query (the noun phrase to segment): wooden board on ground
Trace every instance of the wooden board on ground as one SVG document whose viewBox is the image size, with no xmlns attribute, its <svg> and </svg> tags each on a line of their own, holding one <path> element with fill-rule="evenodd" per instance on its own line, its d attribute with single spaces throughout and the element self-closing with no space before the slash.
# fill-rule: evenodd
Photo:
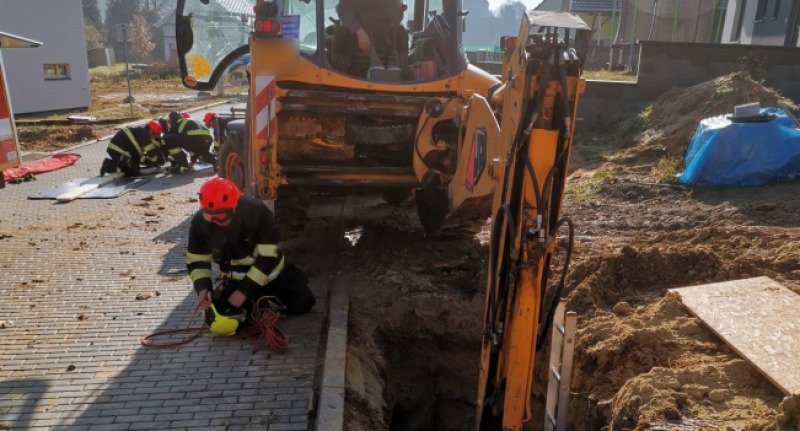
<svg viewBox="0 0 800 431">
<path fill-rule="evenodd" d="M 119 197 L 129 191 L 137 188 L 150 180 L 146 178 L 135 178 L 123 177 L 102 187 L 78 196 L 77 199 L 107 199 Z M 72 180 L 37 192 L 28 196 L 28 199 L 35 200 L 54 200 L 68 192 L 79 188 L 83 182 L 89 180 L 89 178 L 76 178 Z"/>
<path fill-rule="evenodd" d="M 82 182 L 79 186 L 64 193 L 56 198 L 58 202 L 69 202 L 76 199 L 80 196 L 95 190 L 105 185 L 124 177 L 124 174 L 120 173 L 115 173 L 105 176 L 100 176 L 88 179 Z"/>
<path fill-rule="evenodd" d="M 767 277 L 745 279 L 673 289 L 680 297 L 685 306 L 741 356 L 756 367 L 769 380 L 786 394 L 800 393 L 800 367 L 796 366 L 800 353 L 800 296 Z"/>
</svg>

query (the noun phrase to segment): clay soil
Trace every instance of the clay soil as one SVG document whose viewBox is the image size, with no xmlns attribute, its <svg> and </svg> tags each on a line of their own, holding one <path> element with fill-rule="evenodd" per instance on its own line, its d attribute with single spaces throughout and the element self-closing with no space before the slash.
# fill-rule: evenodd
<svg viewBox="0 0 800 431">
<path fill-rule="evenodd" d="M 705 327 L 685 309 L 668 288 L 767 275 L 800 294 L 800 182 L 790 181 L 757 188 L 693 189 L 674 186 L 658 165 L 663 157 L 681 157 L 691 132 L 674 124 L 689 125 L 706 116 L 729 111 L 735 104 L 777 95 L 744 76 L 728 76 L 688 90 L 675 90 L 644 112 L 640 124 L 621 137 L 618 125 L 606 132 L 583 133 L 576 144 L 564 211 L 577 223 L 576 245 L 566 291 L 569 307 L 580 314 L 570 412 L 572 430 L 747 430 L 798 429 L 798 399 L 788 399 Z M 347 289 L 351 296 L 350 337 L 348 350 L 346 430 L 468 430 L 473 426 L 487 249 L 485 223 L 448 227 L 437 237 L 425 237 L 410 205 L 395 207 L 374 200 L 331 215 L 329 227 L 358 240 L 337 242 L 335 288 Z M 544 374 L 539 368 L 534 387 L 534 420 L 528 428 L 541 430 Z M 536 363 L 543 364 L 546 352 L 539 352 Z M 770 99 L 793 109 L 790 101 Z"/>
</svg>

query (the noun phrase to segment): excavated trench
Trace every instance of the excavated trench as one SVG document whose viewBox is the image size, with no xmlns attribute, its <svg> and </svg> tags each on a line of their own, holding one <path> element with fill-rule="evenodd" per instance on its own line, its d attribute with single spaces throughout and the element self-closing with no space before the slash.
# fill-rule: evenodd
<svg viewBox="0 0 800 431">
<path fill-rule="evenodd" d="M 675 243 L 655 246 L 648 240 L 627 242 L 611 248 L 596 249 L 591 243 L 577 246 L 583 255 L 569 277 L 568 307 L 580 313 L 569 420 L 576 430 L 615 429 L 658 429 L 659 425 L 733 424 L 756 430 L 775 421 L 775 409 L 783 398 L 757 371 L 724 345 L 684 308 L 677 297 L 666 292 L 669 288 L 764 274 L 764 267 L 746 259 L 728 261 L 729 250 L 698 246 L 697 238 L 710 236 L 708 232 L 677 233 Z M 381 291 L 355 293 L 351 306 L 350 344 L 348 350 L 347 429 L 430 430 L 472 430 L 477 380 L 484 274 L 482 259 L 478 269 L 458 255 L 470 256 L 469 250 L 483 254 L 486 249 L 467 239 L 425 239 L 417 245 L 408 237 L 400 254 L 413 257 L 412 262 L 404 261 L 413 271 L 403 272 L 390 269 L 375 276 Z M 535 417 L 542 417 L 547 351 L 538 354 L 533 404 Z M 418 265 L 428 259 L 429 267 Z M 529 429 L 541 429 L 536 423 Z"/>
<path fill-rule="evenodd" d="M 579 313 L 569 422 L 575 430 L 618 429 L 646 430 L 653 429 L 776 429 L 775 423 L 800 416 L 800 402 L 783 405 L 781 393 L 686 310 L 677 297 L 666 292 L 671 288 L 767 275 L 796 291 L 800 288 L 798 234 L 775 221 L 783 212 L 754 211 L 745 203 L 734 213 L 726 202 L 710 207 L 697 200 L 688 200 L 679 192 L 666 191 L 644 211 L 628 205 L 610 193 L 604 195 L 611 203 L 567 204 L 566 211 L 577 216 L 578 234 L 566 292 L 569 308 Z M 487 249 L 479 240 L 481 228 L 450 230 L 435 238 L 423 236 L 412 209 L 377 205 L 359 209 L 355 217 L 346 218 L 343 229 L 359 234 L 337 254 L 335 285 L 348 290 L 351 299 L 345 425 L 347 430 L 465 430 L 473 428 Z M 542 417 L 541 407 L 547 380 L 543 367 L 548 353 L 540 352 L 534 384 L 534 418 Z M 694 227 L 692 214 L 704 213 L 703 222 Z M 633 227 L 666 225 L 646 233 Z M 604 209 L 614 209 L 608 219 L 597 217 Z M 782 197 L 783 187 L 765 191 Z M 529 429 L 539 429 L 536 418 Z"/>
</svg>

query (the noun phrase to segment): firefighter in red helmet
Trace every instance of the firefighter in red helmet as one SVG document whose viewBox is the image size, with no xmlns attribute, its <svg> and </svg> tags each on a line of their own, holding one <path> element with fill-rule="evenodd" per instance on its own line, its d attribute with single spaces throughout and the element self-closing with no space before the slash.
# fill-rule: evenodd
<svg viewBox="0 0 800 431">
<path fill-rule="evenodd" d="M 201 307 L 207 310 L 207 321 L 213 333 L 215 329 L 214 318 L 231 320 L 230 316 L 242 316 L 260 298 L 266 296 L 276 297 L 287 314 L 305 314 L 316 304 L 314 296 L 308 287 L 308 278 L 299 268 L 287 263 L 279 245 L 272 212 L 259 199 L 241 195 L 238 189 L 229 179 L 213 178 L 202 184 L 199 195 L 201 209 L 196 213 L 191 222 L 187 255 L 187 267 Z M 216 262 L 220 268 L 221 281 L 215 289 L 212 279 L 212 262 Z M 221 335 L 231 335 L 232 331 L 230 325 L 219 325 Z"/>
<path fill-rule="evenodd" d="M 122 128 L 111 138 L 107 147 L 108 157 L 103 161 L 100 174 L 101 176 L 107 173 L 123 172 L 128 177 L 140 174 L 141 165 L 152 167 L 160 166 L 166 162 L 165 157 L 161 150 L 162 144 L 162 129 L 158 121 L 151 121 L 144 126 Z"/>
<path fill-rule="evenodd" d="M 186 153 L 187 151 L 191 157 L 192 161 L 215 164 L 217 160 L 211 151 L 214 139 L 212 133 L 204 126 L 190 117 L 188 113 L 171 112 L 166 121 L 168 128 L 164 134 L 165 151 L 168 153 L 174 169 L 183 172 L 189 171 L 190 161 Z"/>
</svg>

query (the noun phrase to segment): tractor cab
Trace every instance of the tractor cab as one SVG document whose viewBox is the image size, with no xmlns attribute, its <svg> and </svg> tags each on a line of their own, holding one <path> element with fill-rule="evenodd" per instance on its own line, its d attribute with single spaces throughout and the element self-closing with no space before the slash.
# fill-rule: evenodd
<svg viewBox="0 0 800 431">
<path fill-rule="evenodd" d="M 199 90 L 211 90 L 228 66 L 250 51 L 250 36 L 262 44 L 266 42 L 293 46 L 284 55 L 298 57 L 298 66 L 307 70 L 309 66 L 361 81 L 406 84 L 437 81 L 454 76 L 465 70 L 468 65 L 461 41 L 466 12 L 461 11 L 461 0 L 179 0 L 176 27 L 177 45 L 184 85 Z M 289 59 L 276 59 L 276 63 L 286 63 Z"/>
</svg>

